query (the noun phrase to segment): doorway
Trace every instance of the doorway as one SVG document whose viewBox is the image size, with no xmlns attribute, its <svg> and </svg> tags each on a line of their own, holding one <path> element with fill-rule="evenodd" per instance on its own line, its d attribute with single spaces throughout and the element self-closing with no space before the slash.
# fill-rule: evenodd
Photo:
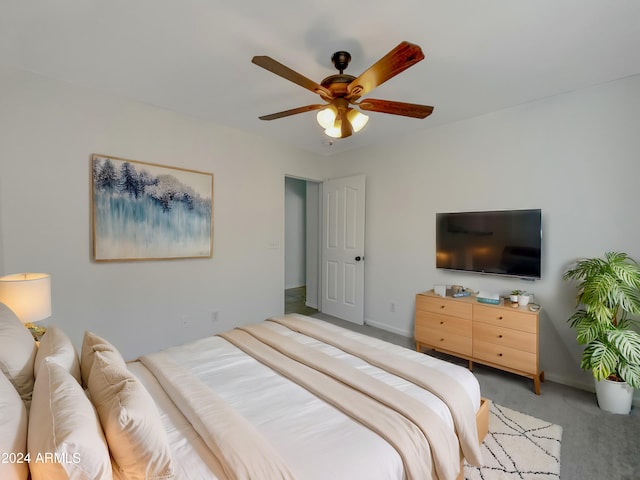
<svg viewBox="0 0 640 480">
<path fill-rule="evenodd" d="M 284 313 L 298 313 L 306 315 L 311 315 L 319 311 L 319 265 L 320 251 L 319 247 L 320 231 L 320 183 L 313 181 L 289 177 L 285 177 L 285 233 L 284 250 L 285 270 Z"/>
</svg>

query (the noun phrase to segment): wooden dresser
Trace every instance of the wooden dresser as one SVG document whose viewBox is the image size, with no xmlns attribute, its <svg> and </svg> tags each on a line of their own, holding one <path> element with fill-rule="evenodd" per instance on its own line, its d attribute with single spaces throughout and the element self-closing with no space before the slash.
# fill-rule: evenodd
<svg viewBox="0 0 640 480">
<path fill-rule="evenodd" d="M 474 296 L 457 298 L 436 296 L 432 291 L 416 294 L 415 334 L 416 349 L 428 348 L 469 360 L 469 369 L 473 369 L 473 363 L 479 363 L 534 379 L 535 394 L 540 394 L 540 382 L 544 380 L 544 373 L 539 368 L 539 312 L 532 312 L 526 307 L 515 308 L 504 304 L 494 305 L 479 303 Z"/>
</svg>

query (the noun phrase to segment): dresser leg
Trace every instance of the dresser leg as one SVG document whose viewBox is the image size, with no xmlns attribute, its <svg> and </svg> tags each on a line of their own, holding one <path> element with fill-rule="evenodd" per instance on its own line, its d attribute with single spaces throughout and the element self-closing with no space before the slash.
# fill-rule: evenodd
<svg viewBox="0 0 640 480">
<path fill-rule="evenodd" d="M 534 385 L 535 393 L 540 396 L 540 382 L 544 382 L 544 372 L 540 372 L 540 373 L 535 376 L 534 375 L 533 381 L 534 379 Z"/>
</svg>

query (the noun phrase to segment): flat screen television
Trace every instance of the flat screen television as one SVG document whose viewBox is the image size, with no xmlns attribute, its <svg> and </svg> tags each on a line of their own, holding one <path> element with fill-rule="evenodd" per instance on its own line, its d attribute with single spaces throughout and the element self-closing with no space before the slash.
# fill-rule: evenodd
<svg viewBox="0 0 640 480">
<path fill-rule="evenodd" d="M 542 213 L 540 209 L 514 210 L 444 213 L 436 213 L 436 268 L 510 276 L 524 278 L 537 279 L 541 278 L 541 267 Z"/>
</svg>

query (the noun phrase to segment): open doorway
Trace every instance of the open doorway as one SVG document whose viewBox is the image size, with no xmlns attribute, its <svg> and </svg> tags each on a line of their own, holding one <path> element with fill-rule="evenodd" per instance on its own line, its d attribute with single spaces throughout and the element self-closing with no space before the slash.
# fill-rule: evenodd
<svg viewBox="0 0 640 480">
<path fill-rule="evenodd" d="M 320 307 L 319 294 L 319 260 L 320 250 L 319 246 L 320 230 L 320 183 L 291 177 L 285 177 L 285 239 L 284 244 L 285 272 L 284 313 L 299 313 L 307 315 L 311 315 L 318 312 Z"/>
</svg>

